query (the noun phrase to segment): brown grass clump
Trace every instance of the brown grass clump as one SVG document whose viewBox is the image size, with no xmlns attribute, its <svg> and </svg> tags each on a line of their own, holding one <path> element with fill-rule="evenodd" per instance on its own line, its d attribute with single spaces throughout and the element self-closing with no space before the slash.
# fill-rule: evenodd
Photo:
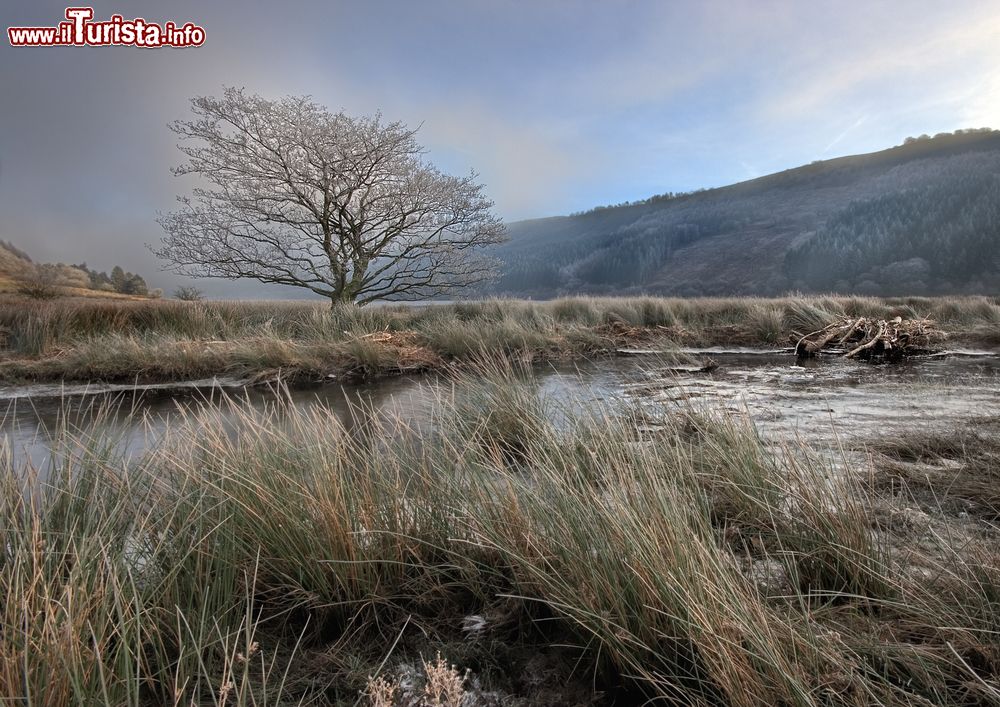
<svg viewBox="0 0 1000 707">
<path fill-rule="evenodd" d="M 881 489 L 913 498 L 926 509 L 944 509 L 993 521 L 1000 519 L 1000 439 L 995 432 L 983 431 L 957 430 L 949 432 L 936 432 L 903 434 L 870 443 L 866 448 L 875 454 L 875 462 L 879 475 L 877 481 Z"/>
<path fill-rule="evenodd" d="M 639 434 L 630 418 L 600 406 L 575 404 L 561 410 L 539 395 L 529 369 L 482 363 L 434 403 L 426 428 L 402 419 L 378 419 L 360 431 L 323 406 L 299 408 L 280 403 L 260 410 L 229 400 L 191 410 L 141 457 L 126 457 L 105 439 L 64 436 L 44 476 L 1 453 L 0 545 L 0 701 L 33 704 L 353 704 L 363 693 L 370 704 L 582 704 L 663 703 L 740 705 L 989 704 L 1000 698 L 1000 566 L 986 520 L 971 518 L 980 534 L 935 532 L 903 545 L 882 523 L 885 494 L 871 487 L 869 471 L 835 469 L 808 449 L 776 450 L 759 439 L 750 425 L 706 414 L 660 419 L 656 434 Z M 986 458 L 993 447 L 942 441 L 931 448 L 963 461 Z M 932 453 L 901 444 L 893 453 L 901 459 Z M 440 653 L 471 672 L 463 673 L 441 658 L 424 666 L 419 657 Z"/>
<path fill-rule="evenodd" d="M 328 304 L 295 302 L 201 302 L 62 299 L 49 302 L 10 300 L 0 309 L 0 331 L 6 332 L 0 354 L 0 380 L 135 380 L 155 382 L 210 375 L 238 375 L 268 379 L 278 370 L 288 377 L 323 378 L 332 374 L 381 375 L 476 359 L 485 354 L 532 360 L 612 354 L 619 348 L 633 345 L 669 349 L 676 346 L 775 346 L 791 331 L 817 331 L 848 318 L 868 317 L 880 320 L 932 318 L 959 343 L 989 344 L 1000 317 L 1000 306 L 986 298 L 864 298 L 834 297 L 689 299 L 631 298 L 576 298 L 542 302 L 506 300 L 415 306 L 341 307 L 331 310 Z"/>
</svg>

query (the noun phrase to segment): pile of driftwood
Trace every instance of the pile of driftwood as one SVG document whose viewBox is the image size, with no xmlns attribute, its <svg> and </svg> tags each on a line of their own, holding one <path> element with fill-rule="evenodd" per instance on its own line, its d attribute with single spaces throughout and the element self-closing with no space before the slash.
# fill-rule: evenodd
<svg viewBox="0 0 1000 707">
<path fill-rule="evenodd" d="M 946 335 L 934 327 L 934 322 L 927 319 L 904 319 L 897 317 L 892 320 L 882 320 L 861 317 L 842 320 L 817 331 L 807 334 L 793 333 L 791 338 L 797 358 L 807 358 L 823 353 L 876 362 L 894 362 L 909 356 L 933 353 L 937 344 L 944 340 Z"/>
</svg>

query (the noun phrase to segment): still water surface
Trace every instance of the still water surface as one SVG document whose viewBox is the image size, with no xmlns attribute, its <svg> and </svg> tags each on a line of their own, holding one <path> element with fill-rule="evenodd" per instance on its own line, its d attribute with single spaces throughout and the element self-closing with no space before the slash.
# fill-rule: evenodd
<svg viewBox="0 0 1000 707">
<path fill-rule="evenodd" d="M 776 441 L 799 440 L 815 445 L 837 444 L 916 428 L 927 430 L 967 424 L 998 424 L 1000 420 L 1000 354 L 987 352 L 916 360 L 894 366 L 879 366 L 826 357 L 800 363 L 787 353 L 713 350 L 698 356 L 710 355 L 720 366 L 710 373 L 677 374 L 654 356 L 634 356 L 538 368 L 531 382 L 540 396 L 554 403 L 553 410 L 596 402 L 623 407 L 638 405 L 656 412 L 686 407 L 750 416 L 764 437 Z M 238 382 L 222 380 L 141 388 L 104 386 L 0 388 L 0 448 L 5 446 L 17 466 L 28 462 L 44 468 L 62 428 L 113 440 L 116 448 L 134 455 L 151 445 L 184 411 L 219 402 L 228 395 L 259 409 L 272 405 L 282 396 L 296 406 L 324 405 L 350 429 L 367 421 L 361 418 L 398 416 L 417 429 L 429 422 L 434 401 L 441 395 L 460 395 L 452 381 L 439 375 L 385 379 L 357 385 L 328 384 L 290 390 L 242 387 Z"/>
</svg>

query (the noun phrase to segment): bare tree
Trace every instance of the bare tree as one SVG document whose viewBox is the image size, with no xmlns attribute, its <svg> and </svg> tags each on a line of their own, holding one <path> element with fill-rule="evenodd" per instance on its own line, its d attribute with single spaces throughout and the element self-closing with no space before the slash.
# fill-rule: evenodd
<svg viewBox="0 0 1000 707">
<path fill-rule="evenodd" d="M 190 286 L 180 286 L 174 291 L 173 296 L 178 300 L 190 302 L 198 302 L 204 300 L 204 294 L 200 289 Z"/>
<path fill-rule="evenodd" d="M 175 122 L 172 127 L 182 140 L 180 148 L 189 161 L 173 172 L 201 176 L 204 185 L 180 200 L 183 208 L 159 218 L 166 234 L 156 253 L 176 272 L 195 277 L 244 278 L 304 288 L 337 302 L 367 303 L 379 299 L 425 299 L 484 280 L 496 273 L 496 261 L 482 254 L 482 247 L 503 241 L 504 228 L 473 174 L 461 178 L 444 174 L 426 162 L 414 132 L 397 122 L 385 123 L 380 116 L 359 118 L 333 113 L 303 96 L 271 100 L 236 89 L 226 89 L 222 97 L 201 97 L 191 100 L 196 119 Z"/>
<path fill-rule="evenodd" d="M 49 264 L 34 265 L 34 266 L 16 279 L 17 285 L 17 291 L 21 294 L 34 299 L 51 299 L 61 295 L 59 284 L 59 272 L 56 266 Z"/>
</svg>

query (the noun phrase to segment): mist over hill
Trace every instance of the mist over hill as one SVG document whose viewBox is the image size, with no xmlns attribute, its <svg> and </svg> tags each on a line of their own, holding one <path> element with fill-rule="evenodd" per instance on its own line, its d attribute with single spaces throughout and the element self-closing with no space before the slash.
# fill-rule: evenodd
<svg viewBox="0 0 1000 707">
<path fill-rule="evenodd" d="M 671 295 L 771 295 L 788 291 L 898 294 L 997 293 L 1000 286 L 1000 131 L 980 129 L 908 139 L 902 145 L 878 152 L 823 161 L 726 187 L 678 195 L 666 194 L 635 203 L 600 208 L 569 216 L 516 222 L 509 225 L 510 240 L 494 251 L 503 262 L 501 278 L 490 287 L 489 294 L 543 297 L 577 293 L 608 294 L 649 293 Z"/>
</svg>

